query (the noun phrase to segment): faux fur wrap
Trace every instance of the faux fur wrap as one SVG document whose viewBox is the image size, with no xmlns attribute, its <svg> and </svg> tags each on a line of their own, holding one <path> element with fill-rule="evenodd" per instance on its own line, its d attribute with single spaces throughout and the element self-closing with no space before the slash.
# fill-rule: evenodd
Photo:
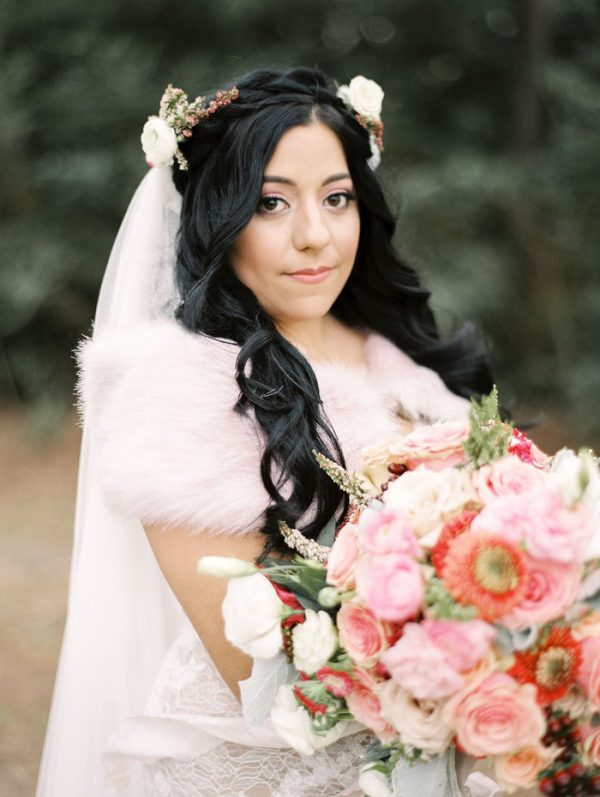
<svg viewBox="0 0 600 797">
<path fill-rule="evenodd" d="M 108 503 L 118 512 L 148 522 L 159 522 L 218 533 L 238 534 L 259 528 L 269 499 L 258 473 L 263 436 L 252 417 L 240 416 L 232 410 L 240 392 L 234 377 L 237 345 L 191 333 L 174 320 L 164 319 L 135 324 L 126 332 L 106 333 L 82 340 L 76 350 L 79 369 L 78 408 L 92 440 L 99 475 Z M 312 363 L 319 384 L 323 406 L 341 444 L 349 469 L 359 467 L 361 450 L 399 431 L 397 410 L 417 422 L 465 417 L 468 403 L 450 392 L 436 373 L 418 365 L 382 336 L 371 333 L 366 343 L 367 367 L 350 366 L 334 361 Z"/>
</svg>

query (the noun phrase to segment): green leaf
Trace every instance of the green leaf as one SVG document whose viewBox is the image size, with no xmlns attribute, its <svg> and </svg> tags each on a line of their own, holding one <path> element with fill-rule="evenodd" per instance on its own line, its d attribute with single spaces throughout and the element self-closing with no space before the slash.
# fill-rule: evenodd
<svg viewBox="0 0 600 797">
<path fill-rule="evenodd" d="M 469 436 L 463 445 L 470 462 L 474 468 L 478 468 L 506 455 L 512 435 L 513 429 L 512 425 L 501 420 L 499 412 L 497 389 L 495 385 L 490 394 L 482 397 L 481 402 L 471 398 L 471 404 L 469 416 L 470 424 Z"/>
</svg>

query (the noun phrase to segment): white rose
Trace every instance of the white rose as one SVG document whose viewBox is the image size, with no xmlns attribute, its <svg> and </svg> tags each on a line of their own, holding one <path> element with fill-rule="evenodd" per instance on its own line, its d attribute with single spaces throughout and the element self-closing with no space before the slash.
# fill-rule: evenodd
<svg viewBox="0 0 600 797">
<path fill-rule="evenodd" d="M 368 118 L 379 120 L 381 115 L 384 93 L 380 86 L 374 81 L 360 75 L 353 78 L 348 87 L 348 93 L 349 103 L 357 113 Z M 341 98 L 346 101 L 345 97 Z"/>
<path fill-rule="evenodd" d="M 310 675 L 314 673 L 326 663 L 335 651 L 338 645 L 338 637 L 331 618 L 327 612 L 307 609 L 305 622 L 295 626 L 292 632 L 292 638 L 294 654 L 294 664 L 297 669 Z"/>
<path fill-rule="evenodd" d="M 559 492 L 567 506 L 571 506 L 582 501 L 591 503 L 600 499 L 600 478 L 597 466 L 590 452 L 584 450 L 577 455 L 572 450 L 564 448 L 559 451 L 555 457 L 550 472 L 550 479 Z"/>
<path fill-rule="evenodd" d="M 299 705 L 293 693 L 293 687 L 288 684 L 284 684 L 279 687 L 271 708 L 270 717 L 274 728 L 287 744 L 300 753 L 310 756 L 317 749 L 328 745 L 340 738 L 347 726 L 347 722 L 340 722 L 323 735 L 319 735 L 314 731 L 311 717 L 305 709 Z"/>
<path fill-rule="evenodd" d="M 418 701 L 407 691 L 393 681 L 389 680 L 382 683 L 376 691 L 380 701 L 382 717 L 388 721 L 398 732 L 403 743 L 416 747 L 431 755 L 442 753 L 448 746 L 454 734 L 453 729 L 442 720 L 442 709 L 447 701 Z"/>
<path fill-rule="evenodd" d="M 229 582 L 223 605 L 223 614 L 225 621 L 225 635 L 230 642 L 254 658 L 272 658 L 284 647 L 280 622 L 286 608 L 267 578 L 259 573 L 235 579 Z"/>
<path fill-rule="evenodd" d="M 407 515 L 413 531 L 423 545 L 430 548 L 436 543 L 443 525 L 450 516 L 461 511 L 468 502 L 476 502 L 478 498 L 466 471 L 451 467 L 436 471 L 421 465 L 414 470 L 405 473 L 399 478 L 390 483 L 383 499 L 385 508 L 392 511 L 401 510 Z"/>
<path fill-rule="evenodd" d="M 215 556 L 204 556 L 198 561 L 197 568 L 197 572 L 201 574 L 207 574 L 221 577 L 232 578 L 247 576 L 257 572 L 257 567 L 250 562 L 233 557 Z"/>
<path fill-rule="evenodd" d="M 178 145 L 174 130 L 163 120 L 155 116 L 151 116 L 144 126 L 141 138 L 142 147 L 149 165 L 158 168 L 171 165 Z"/>
<path fill-rule="evenodd" d="M 393 797 L 393 794 L 389 787 L 387 776 L 382 772 L 371 767 L 360 772 L 358 784 L 367 797 Z"/>
</svg>

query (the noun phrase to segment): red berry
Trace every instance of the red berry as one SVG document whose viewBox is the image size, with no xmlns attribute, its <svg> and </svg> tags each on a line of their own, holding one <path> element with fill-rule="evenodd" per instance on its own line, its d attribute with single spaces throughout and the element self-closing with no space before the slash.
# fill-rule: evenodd
<svg viewBox="0 0 600 797">
<path fill-rule="evenodd" d="M 559 720 L 555 718 L 549 722 L 548 727 L 549 731 L 553 734 L 554 734 L 558 733 L 561 728 L 561 724 Z"/>
<path fill-rule="evenodd" d="M 551 795 L 555 794 L 555 785 L 553 779 L 550 777 L 544 777 L 539 783 L 539 789 L 543 795 Z"/>
<path fill-rule="evenodd" d="M 575 779 L 583 777 L 585 774 L 586 770 L 584 766 L 581 762 L 576 762 L 569 768 L 569 772 L 572 778 L 576 778 Z"/>
<path fill-rule="evenodd" d="M 409 469 L 405 465 L 400 463 L 392 463 L 388 465 L 388 471 L 397 476 L 401 475 Z"/>
<path fill-rule="evenodd" d="M 555 773 L 554 778 L 554 782 L 560 787 L 566 787 L 571 781 L 571 776 L 568 770 L 560 770 Z"/>
</svg>

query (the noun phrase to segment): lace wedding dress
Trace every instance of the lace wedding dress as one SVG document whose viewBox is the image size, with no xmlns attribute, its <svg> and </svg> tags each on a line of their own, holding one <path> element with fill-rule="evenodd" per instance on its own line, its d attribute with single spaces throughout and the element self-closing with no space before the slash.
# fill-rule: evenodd
<svg viewBox="0 0 600 797">
<path fill-rule="evenodd" d="M 145 521 L 166 522 L 235 536 L 257 528 L 268 499 L 258 473 L 262 438 L 249 419 L 232 412 L 238 391 L 233 374 L 237 347 L 189 333 L 172 319 L 140 323 L 125 334 L 98 336 L 80 346 L 80 407 L 94 438 L 103 486 L 112 508 Z M 122 721 L 111 738 L 106 758 L 108 778 L 114 793 L 126 785 L 130 764 L 143 774 L 143 794 L 153 797 L 360 797 L 357 781 L 362 755 L 371 738 L 365 731 L 353 732 L 308 757 L 289 749 L 271 727 L 249 727 L 244 720 L 241 707 L 220 676 L 195 631 L 184 618 L 183 627 L 163 661 L 143 712 Z M 467 403 L 447 390 L 437 374 L 416 364 L 382 337 L 370 333 L 365 347 L 366 367 L 351 367 L 335 361 L 313 363 L 325 412 L 337 434 L 350 470 L 359 466 L 361 449 L 400 431 L 403 418 L 415 423 L 466 417 Z M 453 774 L 449 776 L 439 797 L 459 794 Z"/>
</svg>

